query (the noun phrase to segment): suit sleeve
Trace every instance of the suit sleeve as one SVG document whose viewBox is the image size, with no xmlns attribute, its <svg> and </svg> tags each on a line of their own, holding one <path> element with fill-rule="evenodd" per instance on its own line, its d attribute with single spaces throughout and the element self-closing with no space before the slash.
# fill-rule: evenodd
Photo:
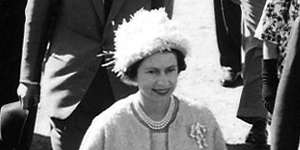
<svg viewBox="0 0 300 150">
<path fill-rule="evenodd" d="M 42 69 L 42 63 L 43 59 L 46 49 L 48 40 L 47 37 L 48 32 L 50 11 L 50 7 L 54 0 L 28 0 L 27 5 L 25 11 L 26 18 L 24 30 L 24 34 L 21 65 L 20 76 L 20 82 L 40 82 L 41 73 Z"/>
</svg>

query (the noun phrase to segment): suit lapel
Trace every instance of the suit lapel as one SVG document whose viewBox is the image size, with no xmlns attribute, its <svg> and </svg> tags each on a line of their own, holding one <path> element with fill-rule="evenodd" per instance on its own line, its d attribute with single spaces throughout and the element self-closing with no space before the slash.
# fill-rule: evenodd
<svg viewBox="0 0 300 150">
<path fill-rule="evenodd" d="M 119 11 L 121 7 L 125 0 L 113 0 L 113 2 L 110 10 L 109 15 L 107 19 L 106 24 L 110 23 L 111 21 L 116 15 Z"/>
<path fill-rule="evenodd" d="M 99 18 L 102 23 L 105 23 L 106 19 L 105 21 L 104 8 L 102 0 L 92 0 L 93 3 L 95 8 L 96 14 L 97 14 Z"/>
</svg>

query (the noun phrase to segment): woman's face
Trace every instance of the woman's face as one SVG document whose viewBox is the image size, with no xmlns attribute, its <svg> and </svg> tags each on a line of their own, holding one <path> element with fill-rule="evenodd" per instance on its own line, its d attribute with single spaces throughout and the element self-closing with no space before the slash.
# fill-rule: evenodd
<svg viewBox="0 0 300 150">
<path fill-rule="evenodd" d="M 143 60 L 139 67 L 138 66 L 137 75 L 136 82 L 137 82 L 139 90 L 143 97 L 144 98 L 157 101 L 168 99 L 173 92 L 175 88 L 177 83 L 178 73 L 178 66 L 176 57 L 174 53 L 168 52 L 158 52 Z"/>
</svg>

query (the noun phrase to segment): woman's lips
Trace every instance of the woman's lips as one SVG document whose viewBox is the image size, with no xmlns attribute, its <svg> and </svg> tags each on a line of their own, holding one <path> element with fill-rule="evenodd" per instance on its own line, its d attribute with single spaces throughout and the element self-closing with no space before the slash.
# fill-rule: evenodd
<svg viewBox="0 0 300 150">
<path fill-rule="evenodd" d="M 170 89 L 169 88 L 167 89 L 153 89 L 153 91 L 159 95 L 165 95 L 169 93 Z"/>
</svg>

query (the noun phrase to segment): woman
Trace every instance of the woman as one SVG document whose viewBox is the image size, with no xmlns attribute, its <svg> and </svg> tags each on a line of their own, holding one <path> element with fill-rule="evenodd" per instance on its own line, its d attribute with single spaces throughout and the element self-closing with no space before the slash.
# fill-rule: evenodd
<svg viewBox="0 0 300 150">
<path fill-rule="evenodd" d="M 263 85 L 262 92 L 266 107 L 271 114 L 273 111 L 276 93 L 278 83 L 281 72 L 284 65 L 286 53 L 286 48 L 292 26 L 298 16 L 300 4 L 300 0 L 268 0 L 266 3 L 263 14 L 260 21 L 259 25 L 256 31 L 256 36 L 264 41 L 263 53 L 262 72 Z"/>
<path fill-rule="evenodd" d="M 188 100 L 176 96 L 172 93 L 176 87 L 178 75 L 181 71 L 185 70 L 186 66 L 184 59 L 187 53 L 188 47 L 186 42 L 174 21 L 168 19 L 166 14 L 163 9 L 149 11 L 141 10 L 134 14 L 129 22 L 125 22 L 120 26 L 116 32 L 115 44 L 116 48 L 114 55 L 114 66 L 113 71 L 117 73 L 127 84 L 136 85 L 138 88 L 138 92 L 128 97 L 117 102 L 105 111 L 96 117 L 87 132 L 82 142 L 80 150 L 114 150 L 118 149 L 129 150 L 165 150 L 169 149 L 176 150 L 197 150 L 201 149 L 210 150 L 222 150 L 226 149 L 222 134 L 214 116 L 206 107 L 201 106 L 195 102 L 186 101 Z"/>
</svg>

